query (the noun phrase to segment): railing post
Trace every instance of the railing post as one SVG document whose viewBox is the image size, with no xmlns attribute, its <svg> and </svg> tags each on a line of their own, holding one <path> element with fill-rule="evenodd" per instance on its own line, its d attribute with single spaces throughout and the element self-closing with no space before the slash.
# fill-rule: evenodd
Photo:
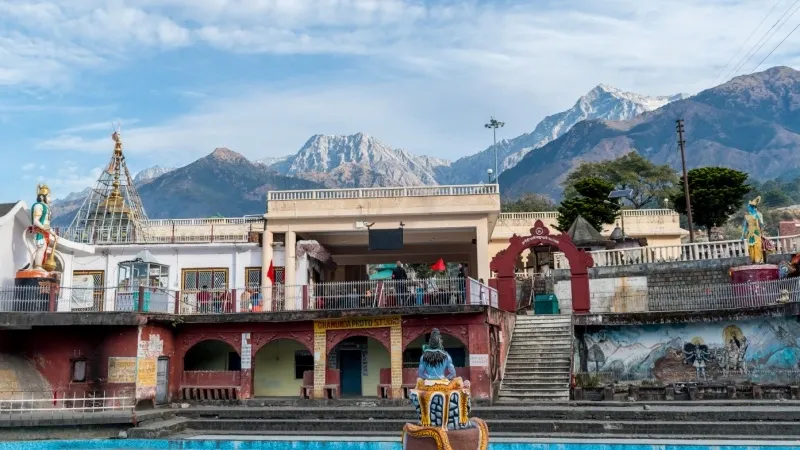
<svg viewBox="0 0 800 450">
<path fill-rule="evenodd" d="M 140 312 L 144 312 L 144 305 L 145 287 L 143 286 L 139 286 L 138 289 L 138 298 L 137 311 Z"/>
<path fill-rule="evenodd" d="M 174 310 L 174 314 L 179 315 L 180 313 L 180 307 L 181 291 L 175 291 Z"/>
<path fill-rule="evenodd" d="M 175 243 L 175 225 L 173 221 L 172 226 L 171 239 L 171 243 Z"/>
<path fill-rule="evenodd" d="M 309 310 L 309 289 L 308 285 L 303 285 L 302 288 L 302 310 L 305 310 L 303 311 Z"/>
<path fill-rule="evenodd" d="M 210 242 L 213 243 L 214 241 L 214 226 L 215 225 L 211 224 L 211 231 Z"/>
<path fill-rule="evenodd" d="M 58 286 L 54 283 L 50 282 L 49 289 L 49 299 L 48 312 L 56 312 L 57 310 Z"/>
<path fill-rule="evenodd" d="M 464 302 L 465 305 L 472 304 L 471 292 L 473 279 L 471 278 L 465 278 L 465 282 L 464 289 L 465 289 L 464 296 L 465 301 Z"/>
</svg>

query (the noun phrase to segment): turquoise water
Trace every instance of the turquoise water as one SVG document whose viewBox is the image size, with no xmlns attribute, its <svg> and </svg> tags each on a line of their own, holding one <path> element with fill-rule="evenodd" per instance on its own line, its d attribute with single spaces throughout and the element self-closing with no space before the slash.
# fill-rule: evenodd
<svg viewBox="0 0 800 450">
<path fill-rule="evenodd" d="M 276 440 L 227 441 L 221 440 L 131 440 L 52 441 L 0 442 L 0 450 L 159 450 L 401 450 L 401 443 L 395 442 L 296 441 Z M 713 443 L 702 445 L 689 442 L 672 444 L 656 443 L 639 444 L 614 442 L 610 443 L 528 442 L 501 442 L 490 444 L 490 450 L 800 450 L 800 446 L 789 443 L 747 443 L 747 445 L 720 445 Z"/>
</svg>

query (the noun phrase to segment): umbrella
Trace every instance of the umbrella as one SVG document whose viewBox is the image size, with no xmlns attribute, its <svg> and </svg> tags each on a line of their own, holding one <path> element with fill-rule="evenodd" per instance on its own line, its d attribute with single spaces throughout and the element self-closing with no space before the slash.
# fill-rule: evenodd
<svg viewBox="0 0 800 450">
<path fill-rule="evenodd" d="M 431 266 L 431 270 L 435 271 L 442 272 L 446 270 L 446 266 L 443 260 L 443 259 L 440 258 L 436 263 Z"/>
</svg>

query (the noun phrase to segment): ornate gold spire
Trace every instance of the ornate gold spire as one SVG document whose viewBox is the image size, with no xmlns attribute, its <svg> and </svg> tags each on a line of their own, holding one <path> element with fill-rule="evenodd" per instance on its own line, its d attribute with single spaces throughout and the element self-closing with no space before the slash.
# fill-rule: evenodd
<svg viewBox="0 0 800 450">
<path fill-rule="evenodd" d="M 119 213 L 129 213 L 130 209 L 125 206 L 125 202 L 120 190 L 120 176 L 122 165 L 123 156 L 122 147 L 122 140 L 118 131 L 112 132 L 112 139 L 115 143 L 114 152 L 109 172 L 113 172 L 113 176 L 112 189 L 103 205 L 108 212 Z"/>
</svg>

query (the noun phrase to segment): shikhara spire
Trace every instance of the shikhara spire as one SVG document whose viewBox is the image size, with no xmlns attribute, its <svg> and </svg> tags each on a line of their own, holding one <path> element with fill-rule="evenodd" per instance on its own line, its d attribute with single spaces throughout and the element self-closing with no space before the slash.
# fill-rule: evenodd
<svg viewBox="0 0 800 450">
<path fill-rule="evenodd" d="M 100 244 L 104 243 L 147 242 L 148 238 L 147 227 L 147 216 L 125 161 L 120 133 L 116 131 L 111 135 L 115 143 L 113 155 L 108 165 L 99 177 L 95 187 L 86 199 L 70 225 L 67 238 L 76 242 Z"/>
</svg>

